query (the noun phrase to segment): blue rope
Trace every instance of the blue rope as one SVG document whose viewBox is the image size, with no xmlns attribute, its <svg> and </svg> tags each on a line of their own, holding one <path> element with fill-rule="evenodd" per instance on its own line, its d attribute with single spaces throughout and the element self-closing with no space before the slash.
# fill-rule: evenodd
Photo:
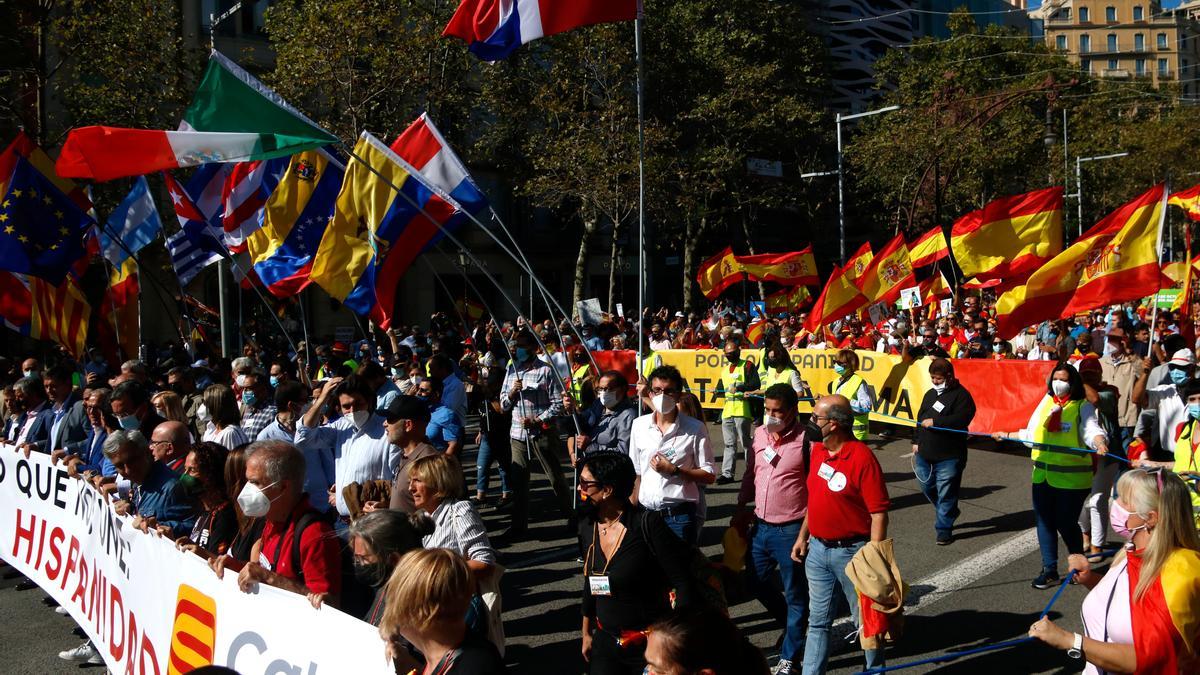
<svg viewBox="0 0 1200 675">
<path fill-rule="evenodd" d="M 1008 648 L 1034 641 L 1036 638 L 1026 636 L 1026 637 L 1009 640 L 964 651 L 951 653 L 899 665 L 875 668 L 859 672 L 857 675 L 870 675 L 904 669 L 922 665 L 945 662 L 959 659 L 964 657 Z M 1063 581 L 1042 612 L 1039 619 L 1045 618 L 1076 574 L 1073 569 Z"/>
</svg>

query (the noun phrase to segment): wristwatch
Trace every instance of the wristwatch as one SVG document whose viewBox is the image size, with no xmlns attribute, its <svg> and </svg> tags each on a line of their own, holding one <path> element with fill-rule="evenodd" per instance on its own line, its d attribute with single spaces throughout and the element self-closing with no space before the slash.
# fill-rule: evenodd
<svg viewBox="0 0 1200 675">
<path fill-rule="evenodd" d="M 1078 659 L 1082 658 L 1083 653 L 1082 649 L 1083 645 L 1083 636 L 1078 633 L 1074 633 L 1072 647 L 1067 650 L 1067 655 L 1074 659 Z"/>
</svg>

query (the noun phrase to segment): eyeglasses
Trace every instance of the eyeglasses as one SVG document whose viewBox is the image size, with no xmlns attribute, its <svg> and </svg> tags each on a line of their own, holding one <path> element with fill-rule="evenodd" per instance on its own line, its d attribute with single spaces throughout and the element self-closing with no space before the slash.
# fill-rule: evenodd
<svg viewBox="0 0 1200 675">
<path fill-rule="evenodd" d="M 667 388 L 655 387 L 650 390 L 652 394 L 659 395 L 659 394 L 670 395 L 678 395 L 678 390 L 671 388 Z"/>
<path fill-rule="evenodd" d="M 592 488 L 599 488 L 602 484 L 598 481 L 582 479 L 584 478 L 580 478 L 578 482 L 580 487 L 584 492 Z"/>
</svg>

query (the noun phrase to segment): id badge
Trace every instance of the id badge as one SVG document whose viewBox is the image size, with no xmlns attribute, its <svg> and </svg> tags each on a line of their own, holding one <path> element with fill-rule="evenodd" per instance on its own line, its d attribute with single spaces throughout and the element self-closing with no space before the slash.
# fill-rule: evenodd
<svg viewBox="0 0 1200 675">
<path fill-rule="evenodd" d="M 1072 422 L 1062 421 L 1061 424 L 1061 432 L 1070 432 L 1072 429 Z"/>
<path fill-rule="evenodd" d="M 592 596 L 612 596 L 611 587 L 608 575 L 592 575 L 588 577 L 590 592 Z"/>
<path fill-rule="evenodd" d="M 945 408 L 944 403 L 937 401 L 932 405 L 932 409 L 936 412 L 941 413 Z"/>
<path fill-rule="evenodd" d="M 774 465 L 779 456 L 779 455 L 772 447 L 767 447 L 763 453 L 763 458 L 770 464 Z"/>
<path fill-rule="evenodd" d="M 818 469 L 818 476 L 825 481 L 829 481 L 834 475 L 836 471 L 833 467 L 823 462 Z"/>
<path fill-rule="evenodd" d="M 259 564 L 263 567 L 268 570 L 272 570 L 272 566 L 267 558 L 264 553 L 260 552 L 258 559 Z"/>
</svg>

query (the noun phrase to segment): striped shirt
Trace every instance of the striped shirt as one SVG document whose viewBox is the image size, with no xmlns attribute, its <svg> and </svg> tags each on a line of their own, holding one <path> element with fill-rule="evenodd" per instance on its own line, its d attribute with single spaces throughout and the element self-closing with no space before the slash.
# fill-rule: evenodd
<svg viewBox="0 0 1200 675">
<path fill-rule="evenodd" d="M 489 564 L 497 564 L 497 555 L 489 540 L 484 524 L 472 504 L 466 500 L 449 500 L 441 503 L 431 514 L 435 527 L 433 533 L 423 538 L 423 548 L 445 548 L 456 551 L 468 559 Z"/>
<path fill-rule="evenodd" d="M 534 417 L 540 421 L 545 422 L 562 414 L 562 404 L 561 397 L 563 387 L 550 366 L 537 359 L 531 359 L 526 363 L 515 367 L 510 364 L 502 384 L 500 402 L 503 413 L 513 412 L 510 434 L 511 439 L 522 441 L 526 440 L 527 430 L 522 423 L 526 417 Z M 517 398 L 509 396 L 517 379 L 522 380 L 522 388 Z"/>
</svg>

